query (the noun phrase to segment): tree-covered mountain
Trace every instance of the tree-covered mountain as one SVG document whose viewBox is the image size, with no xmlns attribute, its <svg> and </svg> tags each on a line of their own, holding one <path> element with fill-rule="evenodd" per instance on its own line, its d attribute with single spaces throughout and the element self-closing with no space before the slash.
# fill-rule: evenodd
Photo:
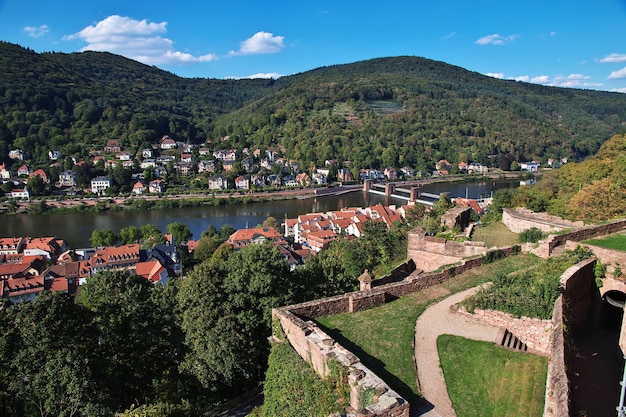
<svg viewBox="0 0 626 417">
<path fill-rule="evenodd" d="M 276 80 L 236 80 L 188 79 L 115 55 L 99 52 L 38 54 L 13 44 L 0 43 L 0 60 L 3 70 L 0 80 L 0 159 L 6 160 L 9 149 L 21 148 L 43 163 L 49 150 L 59 150 L 65 155 L 87 155 L 94 147 L 103 146 L 107 139 L 119 139 L 124 147 L 137 147 L 156 142 L 165 134 L 184 142 L 203 143 L 208 140 L 221 147 L 274 149 L 287 158 L 298 160 L 303 168 L 323 164 L 327 158 L 350 162 L 351 169 L 407 165 L 420 169 L 432 168 L 438 159 L 447 158 L 451 163 L 475 161 L 508 169 L 512 161 L 559 159 L 564 157 L 582 159 L 596 152 L 606 139 L 626 130 L 626 94 L 549 87 L 491 78 L 444 63 L 417 57 L 392 57 L 320 68 Z"/>
</svg>

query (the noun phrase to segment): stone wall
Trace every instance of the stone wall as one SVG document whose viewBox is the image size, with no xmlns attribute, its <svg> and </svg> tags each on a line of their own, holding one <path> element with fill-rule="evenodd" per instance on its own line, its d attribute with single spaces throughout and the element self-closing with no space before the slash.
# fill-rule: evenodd
<svg viewBox="0 0 626 417">
<path fill-rule="evenodd" d="M 566 359 L 569 355 L 568 344 L 566 343 L 565 330 L 563 323 L 563 299 L 561 295 L 556 301 L 552 319 L 553 330 L 550 347 L 546 385 L 545 400 L 543 417 L 569 417 L 569 379 L 567 374 Z"/>
<path fill-rule="evenodd" d="M 513 233 L 520 233 L 525 230 L 533 228 L 537 228 L 546 233 L 555 232 L 573 228 L 579 228 L 583 226 L 583 222 L 578 222 L 574 223 L 546 213 L 536 213 L 530 210 L 523 208 L 504 208 L 502 216 L 502 221 Z"/>
<path fill-rule="evenodd" d="M 446 212 L 441 219 L 441 224 L 444 228 L 448 228 L 452 229 L 456 227 L 462 230 L 468 226 L 471 221 L 471 213 L 472 209 L 469 207 L 454 207 Z"/>
<path fill-rule="evenodd" d="M 573 250 L 579 245 L 589 248 L 594 254 L 600 263 L 606 266 L 606 273 L 611 276 L 614 275 L 616 266 L 620 268 L 623 274 L 626 275 L 626 253 L 623 251 L 612 249 L 571 241 L 567 241 L 565 245 L 565 249 Z M 626 277 L 622 277 L 623 280 Z"/>
<path fill-rule="evenodd" d="M 408 256 L 414 261 L 417 268 L 426 271 L 433 271 L 445 265 L 450 265 L 458 262 L 465 258 L 482 255 L 486 252 L 487 249 L 483 242 L 475 242 L 469 241 L 461 242 L 449 241 L 445 239 L 431 236 L 427 236 L 425 231 L 419 227 L 410 231 L 408 235 L 408 242 L 407 246 Z"/>
<path fill-rule="evenodd" d="M 519 318 L 514 317 L 510 314 L 499 311 L 489 310 L 475 309 L 473 313 L 468 313 L 462 305 L 458 310 L 458 313 L 500 328 L 506 328 L 528 347 L 528 352 L 548 356 L 550 352 L 551 336 L 553 328 L 552 320 L 543 320 L 536 318 L 523 317 Z"/>
<path fill-rule="evenodd" d="M 350 409 L 358 415 L 365 415 L 375 417 L 410 417 L 410 406 L 408 402 L 393 390 L 378 376 L 358 360 L 360 359 L 330 337 L 311 321 L 305 321 L 292 314 L 288 309 L 280 308 L 273 311 L 273 318 L 279 321 L 289 342 L 302 358 L 310 362 L 315 371 L 322 376 L 328 375 L 330 371 L 329 362 L 334 361 L 339 363 L 348 369 L 348 382 L 350 389 Z M 374 397 L 370 404 L 364 404 L 364 393 L 369 391 L 374 392 Z"/>
<path fill-rule="evenodd" d="M 310 362 L 317 373 L 322 376 L 327 375 L 329 371 L 328 362 L 335 359 L 350 369 L 351 387 L 351 407 L 358 411 L 362 393 L 371 388 L 377 393 L 375 398 L 377 402 L 367 407 L 367 415 L 373 417 L 409 417 L 409 403 L 386 385 L 378 376 L 361 364 L 359 358 L 347 350 L 324 332 L 311 320 L 319 317 L 347 312 L 355 312 L 378 306 L 402 296 L 446 281 L 464 272 L 482 265 L 486 261 L 482 258 L 475 258 L 464 261 L 460 264 L 437 273 L 425 274 L 415 271 L 403 280 L 376 287 L 369 291 L 359 291 L 279 308 L 273 310 L 273 318 L 279 322 L 289 342 L 302 358 Z M 519 251 L 519 246 L 499 249 L 500 256 L 506 256 Z M 399 268 L 407 268 L 404 264 Z"/>
<path fill-rule="evenodd" d="M 565 245 L 567 241 L 571 241 L 580 242 L 589 239 L 616 233 L 626 229 L 626 218 L 605 224 L 580 228 L 580 229 L 560 235 L 554 235 L 549 237 L 548 242 L 548 253 L 551 254 L 557 246 Z"/>
</svg>

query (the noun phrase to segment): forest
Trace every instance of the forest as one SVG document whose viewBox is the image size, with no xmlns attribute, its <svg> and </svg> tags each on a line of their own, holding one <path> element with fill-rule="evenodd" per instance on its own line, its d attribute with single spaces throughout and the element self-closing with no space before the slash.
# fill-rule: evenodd
<svg viewBox="0 0 626 417">
<path fill-rule="evenodd" d="M 595 153 L 603 142 L 614 134 L 623 132 L 626 113 L 626 95 L 617 93 L 549 87 L 491 78 L 444 63 L 417 57 L 392 57 L 320 68 L 275 80 L 243 79 L 238 80 L 188 79 L 108 53 L 98 52 L 40 54 L 13 44 L 0 42 L 0 59 L 3 69 L 0 85 L 0 160 L 8 162 L 8 150 L 21 149 L 29 154 L 37 166 L 49 165 L 47 153 L 56 149 L 64 155 L 87 159 L 95 149 L 101 149 L 108 139 L 118 139 L 124 149 L 138 149 L 157 142 L 165 133 L 178 141 L 218 148 L 274 150 L 284 157 L 298 161 L 301 167 L 322 166 L 326 160 L 336 160 L 352 169 L 409 166 L 418 170 L 431 170 L 439 159 L 447 159 L 452 163 L 475 162 L 508 170 L 513 162 L 557 160 L 581 160 Z"/>
</svg>

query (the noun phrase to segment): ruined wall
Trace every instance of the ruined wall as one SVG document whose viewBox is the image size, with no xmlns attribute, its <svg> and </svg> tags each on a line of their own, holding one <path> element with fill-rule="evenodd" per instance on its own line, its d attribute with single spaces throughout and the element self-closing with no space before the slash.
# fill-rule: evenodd
<svg viewBox="0 0 626 417">
<path fill-rule="evenodd" d="M 443 227 L 452 229 L 456 227 L 460 229 L 465 229 L 469 225 L 471 216 L 470 214 L 472 209 L 469 207 L 456 207 L 449 210 L 442 216 L 441 220 L 441 224 Z"/>
<path fill-rule="evenodd" d="M 569 379 L 567 373 L 566 359 L 569 355 L 568 345 L 565 337 L 565 329 L 563 325 L 563 300 L 561 295 L 556 301 L 552 321 L 553 329 L 550 348 L 544 407 L 543 417 L 569 417 Z"/>
<path fill-rule="evenodd" d="M 473 313 L 468 313 L 462 305 L 457 312 L 461 314 L 472 318 L 498 327 L 507 329 L 527 346 L 530 353 L 540 354 L 547 357 L 550 353 L 551 335 L 553 328 L 552 320 L 543 320 L 536 318 L 523 317 L 519 318 L 514 317 L 510 314 L 499 311 L 489 310 L 475 309 Z"/>
<path fill-rule="evenodd" d="M 626 227 L 626 219 L 620 220 L 601 225 L 584 227 L 566 234 L 550 236 L 548 242 L 548 253 L 551 254 L 556 247 L 566 244 L 567 241 L 573 241 L 578 242 L 593 238 L 623 231 Z"/>
<path fill-rule="evenodd" d="M 617 250 L 605 248 L 597 246 L 571 241 L 567 241 L 565 245 L 565 249 L 572 250 L 580 245 L 588 248 L 592 251 L 600 263 L 606 266 L 606 273 L 609 275 L 614 275 L 617 266 L 621 269 L 622 273 L 626 275 L 626 252 Z M 623 275 L 621 279 L 626 278 Z"/>
<path fill-rule="evenodd" d="M 546 233 L 555 232 L 573 228 L 579 228 L 583 226 L 583 222 L 571 222 L 560 218 L 556 216 L 552 216 L 545 213 L 536 213 L 530 210 L 523 208 L 504 208 L 502 216 L 502 221 L 513 233 L 520 233 L 525 230 L 533 228 L 537 228 Z"/>
<path fill-rule="evenodd" d="M 379 377 L 360 362 L 360 359 L 330 337 L 312 322 L 303 320 L 294 315 L 287 308 L 273 309 L 273 318 L 279 321 L 289 342 L 302 358 L 310 362 L 316 372 L 323 377 L 330 373 L 329 364 L 330 360 L 338 362 L 349 369 L 348 382 L 350 389 L 350 408 L 355 412 L 374 417 L 409 417 L 410 409 L 409 403 L 392 389 Z M 372 390 L 376 394 L 369 405 L 364 404 L 363 393 Z"/>
<path fill-rule="evenodd" d="M 486 248 L 483 242 L 474 242 L 470 241 L 460 242 L 449 241 L 445 239 L 431 236 L 427 236 L 424 230 L 420 228 L 416 228 L 409 232 L 407 248 L 408 256 L 414 261 L 417 268 L 426 271 L 433 271 L 445 265 L 449 265 L 460 262 L 463 258 L 482 255 L 486 252 Z"/>
</svg>

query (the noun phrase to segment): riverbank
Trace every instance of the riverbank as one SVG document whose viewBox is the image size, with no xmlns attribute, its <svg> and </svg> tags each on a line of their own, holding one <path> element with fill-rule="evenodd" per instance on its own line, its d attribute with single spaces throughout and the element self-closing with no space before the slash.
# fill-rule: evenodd
<svg viewBox="0 0 626 417">
<path fill-rule="evenodd" d="M 133 210 L 149 210 L 188 207 L 213 206 L 240 204 L 297 199 L 304 199 L 322 196 L 337 195 L 357 191 L 363 189 L 361 183 L 341 186 L 331 187 L 318 187 L 256 191 L 233 191 L 222 193 L 201 193 L 179 194 L 149 195 L 133 195 L 121 197 L 65 197 L 57 196 L 37 198 L 26 201 L 10 199 L 0 202 L 0 214 L 31 214 L 35 215 L 52 214 L 89 213 L 108 211 Z M 439 177 L 420 180 L 395 182 L 401 186 L 411 185 L 422 187 L 430 184 L 465 183 L 481 181 L 503 181 L 528 178 L 528 173 L 521 173 L 494 173 L 482 176 L 470 175 Z"/>
</svg>

